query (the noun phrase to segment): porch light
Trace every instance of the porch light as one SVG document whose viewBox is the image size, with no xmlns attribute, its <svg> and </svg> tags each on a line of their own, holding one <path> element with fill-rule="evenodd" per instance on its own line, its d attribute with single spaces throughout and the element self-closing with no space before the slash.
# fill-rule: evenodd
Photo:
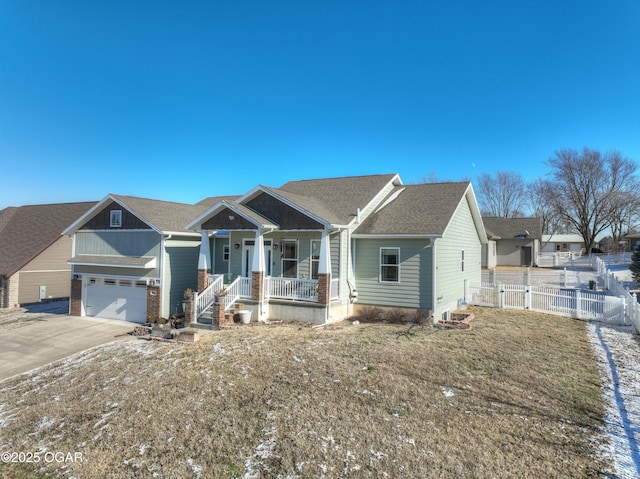
<svg viewBox="0 0 640 479">
<path fill-rule="evenodd" d="M 234 246 L 235 249 L 239 249 L 240 247 L 240 243 L 235 243 Z"/>
</svg>

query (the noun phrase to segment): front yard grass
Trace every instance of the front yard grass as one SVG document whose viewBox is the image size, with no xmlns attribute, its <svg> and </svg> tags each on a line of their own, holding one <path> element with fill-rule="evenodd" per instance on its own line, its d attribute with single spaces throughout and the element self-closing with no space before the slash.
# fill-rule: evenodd
<svg viewBox="0 0 640 479">
<path fill-rule="evenodd" d="M 471 308 L 476 316 L 471 331 L 422 330 L 409 338 L 398 335 L 406 326 L 373 324 L 315 329 L 293 325 L 248 328 L 211 334 L 195 345 L 170 345 L 136 341 L 107 345 L 0 384 L 0 451 L 82 452 L 82 462 L 48 462 L 26 467 L 0 463 L 0 477 L 58 477 L 99 478 L 152 477 L 237 478 L 288 477 L 311 478 L 386 477 L 489 478 L 502 477 L 535 478 L 598 477 L 610 467 L 596 455 L 604 411 L 597 365 L 582 322 L 548 315 L 495 309 Z"/>
</svg>

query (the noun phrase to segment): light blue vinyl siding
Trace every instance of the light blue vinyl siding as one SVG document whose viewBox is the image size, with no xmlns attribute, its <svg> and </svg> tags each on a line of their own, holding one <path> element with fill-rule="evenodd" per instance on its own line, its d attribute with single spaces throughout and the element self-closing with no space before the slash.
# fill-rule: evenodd
<svg viewBox="0 0 640 479">
<path fill-rule="evenodd" d="M 224 252 L 224 246 L 229 246 L 229 255 L 231 255 L 233 246 L 229 241 L 229 237 L 220 236 L 215 238 L 213 242 L 213 253 L 212 258 L 213 266 L 212 270 L 213 274 L 227 274 L 229 269 L 229 260 L 225 261 L 223 256 Z"/>
<path fill-rule="evenodd" d="M 135 231 L 120 230 L 116 231 L 80 231 L 75 234 L 75 255 L 101 255 L 124 256 L 148 256 L 158 258 L 157 264 L 157 268 L 150 270 L 146 270 L 143 276 L 152 277 L 159 277 L 161 241 L 161 235 L 154 231 Z M 126 272 L 124 268 L 119 268 L 121 274 L 133 274 L 130 272 Z"/>
<path fill-rule="evenodd" d="M 162 308 L 162 316 L 166 318 L 177 312 L 182 312 L 182 302 L 184 298 L 184 291 L 188 288 L 193 290 L 197 290 L 197 278 L 198 274 L 197 269 L 198 264 L 200 240 L 178 240 L 172 239 L 165 242 L 164 268 Z"/>
<path fill-rule="evenodd" d="M 358 293 L 358 302 L 364 304 L 409 308 L 431 309 L 431 248 L 427 239 L 358 239 L 355 243 L 355 265 L 356 285 Z M 400 248 L 400 279 L 399 283 L 387 282 L 380 282 L 379 278 L 380 266 L 380 250 L 382 248 Z"/>
<path fill-rule="evenodd" d="M 446 309 L 455 309 L 457 301 L 464 298 L 464 285 L 465 279 L 473 281 L 481 281 L 481 245 L 468 202 L 464 199 L 455 213 L 443 237 L 436 240 L 436 258 L 437 273 L 436 278 L 437 298 L 437 306 Z M 462 262 L 461 253 L 464 249 L 464 271 L 462 271 Z"/>
</svg>

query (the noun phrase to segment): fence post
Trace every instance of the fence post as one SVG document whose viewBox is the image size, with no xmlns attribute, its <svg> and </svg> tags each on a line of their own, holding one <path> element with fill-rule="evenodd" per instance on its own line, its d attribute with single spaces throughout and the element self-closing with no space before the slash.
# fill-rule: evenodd
<svg viewBox="0 0 640 479">
<path fill-rule="evenodd" d="M 491 284 L 494 285 L 496 284 L 496 270 L 494 269 L 491 270 L 490 278 Z"/>
<path fill-rule="evenodd" d="M 527 310 L 531 309 L 532 299 L 531 286 L 532 285 L 528 284 L 525 287 L 524 306 L 525 310 Z"/>
<path fill-rule="evenodd" d="M 528 267 L 526 273 L 525 272 L 524 283 L 525 285 L 529 285 L 531 282 L 531 274 L 530 267 Z"/>
<path fill-rule="evenodd" d="M 620 295 L 621 304 L 620 305 L 620 311 L 619 313 L 622 324 L 628 324 L 627 321 L 627 317 L 626 310 L 627 308 L 625 295 Z"/>
<path fill-rule="evenodd" d="M 567 285 L 567 271 L 566 267 L 564 268 L 563 269 L 563 286 L 566 287 Z"/>
<path fill-rule="evenodd" d="M 504 308 L 504 296 L 505 292 L 503 289 L 503 285 L 501 284 L 497 284 L 496 286 L 497 290 L 498 302 L 498 308 Z"/>
<path fill-rule="evenodd" d="M 582 318 L 581 303 L 581 291 L 579 290 L 575 290 L 576 292 L 576 318 L 580 319 L 584 319 Z"/>
</svg>

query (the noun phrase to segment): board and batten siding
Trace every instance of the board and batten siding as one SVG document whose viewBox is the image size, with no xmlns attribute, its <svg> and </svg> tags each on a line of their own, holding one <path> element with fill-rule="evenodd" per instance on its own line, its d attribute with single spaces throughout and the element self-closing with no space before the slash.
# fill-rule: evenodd
<svg viewBox="0 0 640 479">
<path fill-rule="evenodd" d="M 166 318 L 174 314 L 183 312 L 182 303 L 184 299 L 184 293 L 187 288 L 197 291 L 197 285 L 198 273 L 197 269 L 200 249 L 200 238 L 191 240 L 170 239 L 165 241 L 164 266 L 162 309 L 161 315 Z"/>
<path fill-rule="evenodd" d="M 432 294 L 431 277 L 432 264 L 431 260 L 432 252 L 428 239 L 399 239 L 356 239 L 355 244 L 355 275 L 358 294 L 358 302 L 362 304 L 406 308 L 431 309 L 431 298 Z M 380 248 L 400 248 L 400 279 L 398 283 L 380 281 Z"/>
<path fill-rule="evenodd" d="M 458 301 L 464 299 L 464 286 L 465 280 L 480 281 L 481 277 L 481 244 L 468 202 L 465 198 L 460 204 L 453 216 L 442 238 L 438 238 L 435 242 L 436 252 L 436 281 L 437 297 L 435 315 L 436 319 L 440 319 L 440 313 L 445 310 L 455 310 L 458 305 Z M 462 268 L 462 251 L 464 251 L 464 272 Z"/>
</svg>

